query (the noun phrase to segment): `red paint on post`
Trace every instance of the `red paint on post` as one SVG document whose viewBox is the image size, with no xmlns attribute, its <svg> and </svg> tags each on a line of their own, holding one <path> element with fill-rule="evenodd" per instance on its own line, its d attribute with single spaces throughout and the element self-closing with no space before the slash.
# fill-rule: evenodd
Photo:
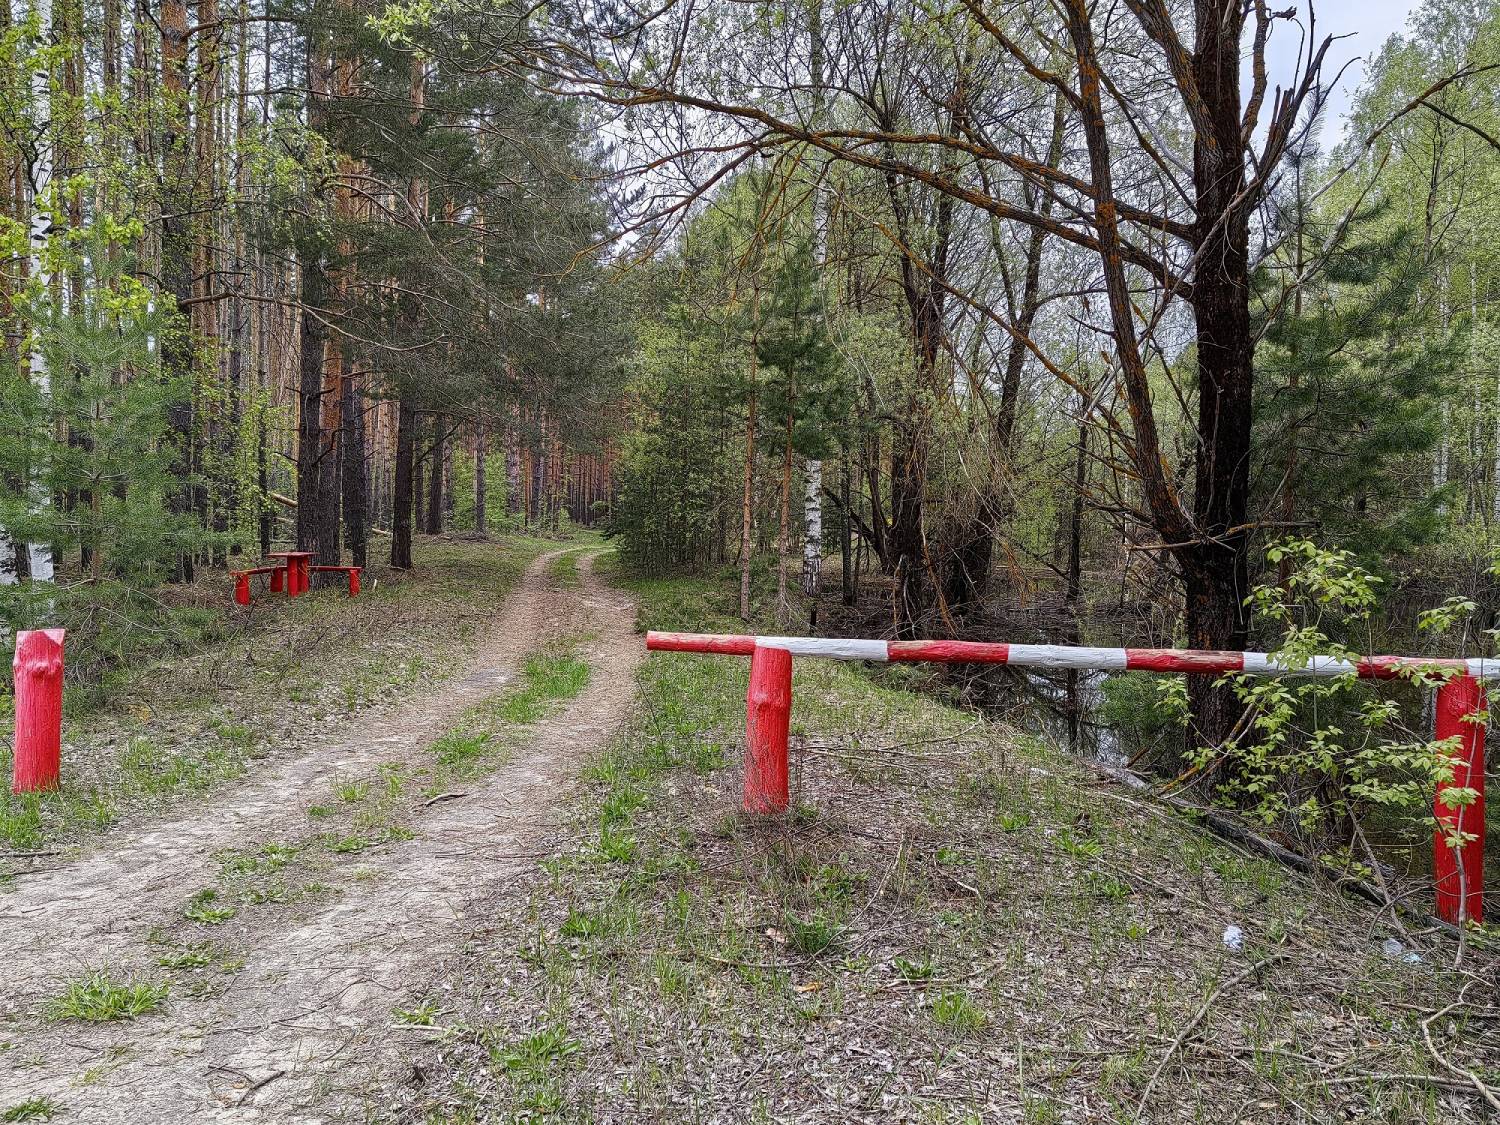
<svg viewBox="0 0 1500 1125">
<path fill-rule="evenodd" d="M 270 588 L 272 593 L 279 593 L 283 592 L 285 571 L 284 567 L 278 566 L 271 571 L 271 579 Z"/>
<path fill-rule="evenodd" d="M 744 811 L 761 814 L 785 812 L 789 805 L 788 737 L 792 687 L 792 655 L 785 650 L 755 647 L 751 655 L 750 678 L 748 691 L 744 796 Z"/>
<path fill-rule="evenodd" d="M 1242 671 L 1244 667 L 1244 654 L 1239 652 L 1204 650 L 1141 649 L 1126 648 L 1126 669 L 1157 672 L 1222 674 Z"/>
<path fill-rule="evenodd" d="M 934 641 L 893 641 L 888 644 L 888 660 L 892 662 L 939 662 L 1007 664 L 1009 657 L 1009 644 L 998 643 L 932 640 Z"/>
<path fill-rule="evenodd" d="M 647 649 L 654 651 L 672 651 L 749 656 L 757 652 L 754 636 L 703 634 L 655 631 L 648 631 L 646 638 Z"/>
<path fill-rule="evenodd" d="M 1437 916 L 1457 925 L 1468 919 L 1483 922 L 1483 899 L 1485 818 L 1484 806 L 1485 725 L 1465 717 L 1483 713 L 1486 706 L 1485 693 L 1475 678 L 1464 674 L 1448 681 L 1438 689 L 1436 704 L 1435 739 L 1459 738 L 1453 780 L 1438 784 L 1434 810 L 1439 826 L 1433 837 Z M 1442 793 L 1449 787 L 1473 788 L 1478 793 L 1472 804 L 1452 808 L 1442 802 Z M 1473 837 L 1456 849 L 1449 845 L 1448 837 L 1457 831 Z"/>
<path fill-rule="evenodd" d="M 59 784 L 63 670 L 63 645 L 65 633 L 61 628 L 18 632 L 13 664 L 15 691 L 15 731 L 12 793 L 22 793 L 56 788 Z"/>
<path fill-rule="evenodd" d="M 250 605 L 250 573 L 235 573 L 235 583 L 234 600 L 238 605 L 245 606 Z"/>
<path fill-rule="evenodd" d="M 359 595 L 360 591 L 360 580 L 361 568 L 357 567 L 350 567 L 348 573 L 348 593 L 350 597 L 355 597 Z"/>
</svg>

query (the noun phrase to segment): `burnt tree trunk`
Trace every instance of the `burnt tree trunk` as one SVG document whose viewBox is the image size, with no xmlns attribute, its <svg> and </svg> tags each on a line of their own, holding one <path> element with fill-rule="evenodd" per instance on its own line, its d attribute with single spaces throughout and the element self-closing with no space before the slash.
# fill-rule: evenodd
<svg viewBox="0 0 1500 1125">
<path fill-rule="evenodd" d="M 1193 509 L 1197 541 L 1176 551 L 1185 581 L 1187 642 L 1193 648 L 1243 650 L 1247 644 L 1248 622 L 1243 602 L 1248 593 L 1248 539 L 1253 368 L 1253 349 L 1250 318 L 1249 210 L 1241 196 L 1244 186 L 1241 127 L 1240 54 L 1243 10 L 1196 0 L 1196 43 L 1191 64 L 1213 136 L 1197 135 L 1194 150 L 1194 184 L 1197 203 L 1196 260 L 1214 264 L 1195 273 L 1191 299 L 1196 327 L 1198 410 Z M 1233 693 L 1207 677 L 1189 677 L 1189 696 L 1198 738 L 1215 746 L 1228 736 L 1240 712 Z"/>
</svg>

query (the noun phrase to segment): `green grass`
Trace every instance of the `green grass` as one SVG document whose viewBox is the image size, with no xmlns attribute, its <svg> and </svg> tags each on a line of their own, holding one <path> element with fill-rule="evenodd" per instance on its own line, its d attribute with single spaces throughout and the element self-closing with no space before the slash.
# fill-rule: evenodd
<svg viewBox="0 0 1500 1125">
<path fill-rule="evenodd" d="M 529 725 L 547 715 L 556 703 L 574 698 L 587 686 L 591 674 L 587 662 L 565 650 L 542 652 L 527 658 L 523 667 L 523 683 L 519 688 L 505 694 L 492 708 L 493 717 L 503 722 L 519 725 Z"/>
<path fill-rule="evenodd" d="M 950 989 L 942 991 L 933 1004 L 932 1013 L 934 1020 L 944 1027 L 960 1032 L 974 1032 L 979 1030 L 987 1023 L 987 1017 L 980 1007 L 964 992 Z"/>
<path fill-rule="evenodd" d="M 214 888 L 205 888 L 192 895 L 184 909 L 184 916 L 187 920 L 210 925 L 220 924 L 235 917 L 238 910 L 233 906 L 220 903 L 218 891 Z"/>
<path fill-rule="evenodd" d="M 812 659 L 795 663 L 794 730 L 817 738 L 821 752 L 799 760 L 796 812 L 771 824 L 738 812 L 736 764 L 743 735 L 746 661 L 657 653 L 641 663 L 633 721 L 586 769 L 591 788 L 574 817 L 575 848 L 540 865 L 526 917 L 502 923 L 494 941 L 528 967 L 517 976 L 500 952 L 496 979 L 530 981 L 512 1031 L 492 1055 L 502 1081 L 461 1072 L 428 1094 L 438 1121 L 455 1102 L 506 1121 L 541 1118 L 563 1106 L 580 1121 L 603 1107 L 652 1120 L 664 1105 L 687 1104 L 725 1068 L 748 1075 L 740 1105 L 775 1107 L 789 1091 L 761 1060 L 810 1047 L 833 1057 L 854 1029 L 901 1073 L 936 1079 L 976 1042 L 1025 1045 L 1013 1115 L 1041 1124 L 1089 1113 L 1135 1121 L 1143 1079 L 1209 992 L 1234 972 L 1218 941 L 1227 917 L 1243 921 L 1256 947 L 1295 941 L 1308 971 L 1330 987 L 1308 993 L 1287 965 L 1227 992 L 1162 1080 L 1145 1112 L 1208 1119 L 1221 1108 L 1225 1087 L 1280 1103 L 1266 1115 L 1399 1122 L 1444 1120 L 1433 1092 L 1396 1086 L 1328 1089 L 1299 1057 L 1335 1059 L 1326 1027 L 1370 1044 L 1369 1067 L 1416 1074 L 1430 1071 L 1406 1005 L 1431 1003 L 1441 969 L 1409 969 L 1351 951 L 1347 935 L 1369 933 L 1370 915 L 1203 835 L 1197 827 L 1099 794 L 1096 781 L 1041 743 L 942 702 L 921 678 Z M 640 598 L 640 626 L 740 633 L 733 583 L 707 579 L 620 578 Z M 893 1120 L 977 1121 L 961 1096 L 939 1106 L 897 1079 L 880 1089 Z M 555 1029 L 570 1015 L 580 1064 L 549 1063 L 526 1021 L 540 1008 Z M 1202 1077 L 1202 1051 L 1245 1049 L 1247 1069 Z M 1089 1030 L 1101 1017 L 1120 1032 L 1108 1055 L 1090 1049 Z M 504 988 L 476 997 L 476 1020 L 507 1010 Z M 583 1078 L 609 1067 L 620 1085 L 601 1092 Z M 1480 1051 L 1455 1040 L 1449 1047 L 1488 1075 Z M 1078 1090 L 1099 1091 L 1094 1109 L 1080 1108 Z M 911 745 L 912 755 L 885 755 L 881 748 Z M 708 1056 L 683 1045 L 711 1041 Z"/>
<path fill-rule="evenodd" d="M 69 983 L 63 994 L 49 1003 L 46 1009 L 46 1016 L 53 1021 L 71 1020 L 102 1022 L 130 1019 L 159 1009 L 166 1000 L 168 989 L 166 985 L 147 981 L 116 981 L 101 969 Z"/>
<path fill-rule="evenodd" d="M 580 586 L 581 581 L 578 569 L 579 555 L 578 550 L 569 550 L 560 554 L 549 563 L 548 573 L 551 584 L 561 588 L 576 588 Z"/>
<path fill-rule="evenodd" d="M 461 655 L 484 621 L 500 606 L 538 553 L 556 548 L 557 542 L 516 535 L 485 543 L 418 539 L 415 569 L 405 575 L 372 568 L 360 598 L 350 600 L 336 590 L 292 601 L 263 594 L 249 619 L 231 602 L 225 574 L 205 569 L 197 585 L 172 588 L 170 598 L 147 598 L 125 616 L 134 623 L 149 610 L 152 628 L 69 627 L 69 677 L 64 702 L 67 750 L 60 789 L 16 796 L 0 788 L 0 849 L 22 851 L 89 837 L 112 826 L 125 813 L 203 795 L 244 774 L 264 750 L 258 734 L 290 701 L 319 717 L 346 712 L 401 693 L 462 665 Z M 284 639 L 290 627 L 307 641 L 289 650 Z M 10 749 L 0 747 L 0 775 L 10 772 Z M 119 620 L 113 613 L 94 613 L 98 623 Z M 410 638 L 421 638 L 420 651 L 411 651 Z"/>
<path fill-rule="evenodd" d="M 48 1097 L 39 1096 L 30 1098 L 10 1106 L 0 1113 L 0 1122 L 8 1123 L 13 1122 L 49 1121 L 64 1108 L 61 1104 Z"/>
</svg>

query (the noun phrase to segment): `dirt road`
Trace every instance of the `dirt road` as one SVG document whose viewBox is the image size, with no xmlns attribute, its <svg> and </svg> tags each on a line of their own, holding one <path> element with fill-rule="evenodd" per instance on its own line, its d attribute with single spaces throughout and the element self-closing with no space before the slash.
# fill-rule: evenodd
<svg viewBox="0 0 1500 1125">
<path fill-rule="evenodd" d="M 470 669 L 433 695 L 353 717 L 338 744 L 280 765 L 161 824 L 108 836 L 76 862 L 26 880 L 0 902 L 5 964 L 0 986 L 0 1062 L 0 1111 L 27 1098 L 48 1098 L 60 1108 L 55 1121 L 117 1122 L 328 1121 L 377 1075 L 400 1063 L 404 1030 L 392 1010 L 421 998 L 440 958 L 462 939 L 461 917 L 481 897 L 502 893 L 508 875 L 537 859 L 530 853 L 584 760 L 616 730 L 630 702 L 637 650 L 630 599 L 595 579 L 587 556 L 579 567 L 581 587 L 549 589 L 545 556 L 537 560 L 480 646 Z M 224 851 L 308 836 L 310 810 L 340 778 L 372 774 L 385 763 L 419 764 L 430 745 L 471 706 L 503 692 L 527 655 L 554 638 L 573 638 L 590 666 L 589 686 L 556 713 L 528 728 L 523 746 L 492 773 L 449 798 L 416 809 L 409 838 L 356 854 L 335 866 L 333 892 L 293 909 L 251 909 L 204 934 L 244 960 L 226 984 L 195 997 L 174 989 L 163 1009 L 132 1020 L 95 1024 L 44 1019 L 45 1003 L 90 969 L 160 978 L 161 928 L 182 926 L 184 903 L 216 877 Z"/>
</svg>

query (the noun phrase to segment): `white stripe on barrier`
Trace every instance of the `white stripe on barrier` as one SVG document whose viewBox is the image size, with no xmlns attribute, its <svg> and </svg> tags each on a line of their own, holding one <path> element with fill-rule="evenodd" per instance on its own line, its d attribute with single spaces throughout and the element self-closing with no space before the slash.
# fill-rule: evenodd
<svg viewBox="0 0 1500 1125">
<path fill-rule="evenodd" d="M 887 642 L 883 640 L 761 636 L 756 638 L 756 646 L 784 650 L 796 655 L 825 657 L 848 660 L 867 660 L 885 662 L 889 659 Z"/>
<path fill-rule="evenodd" d="M 1127 651 L 1120 648 L 1093 648 L 1051 645 L 1009 644 L 1007 663 L 1013 665 L 1052 668 L 1092 670 L 1124 670 L 1127 666 Z"/>
<path fill-rule="evenodd" d="M 1245 652 L 1244 656 L 1243 671 L 1250 675 L 1272 676 L 1283 674 L 1330 678 L 1358 672 L 1358 666 L 1351 662 L 1326 656 L 1312 656 L 1305 666 L 1295 666 L 1287 662 L 1274 659 L 1269 653 Z"/>
<path fill-rule="evenodd" d="M 1472 658 L 1465 661 L 1468 673 L 1475 678 L 1491 678 L 1500 677 L 1500 659 L 1494 658 Z"/>
</svg>

